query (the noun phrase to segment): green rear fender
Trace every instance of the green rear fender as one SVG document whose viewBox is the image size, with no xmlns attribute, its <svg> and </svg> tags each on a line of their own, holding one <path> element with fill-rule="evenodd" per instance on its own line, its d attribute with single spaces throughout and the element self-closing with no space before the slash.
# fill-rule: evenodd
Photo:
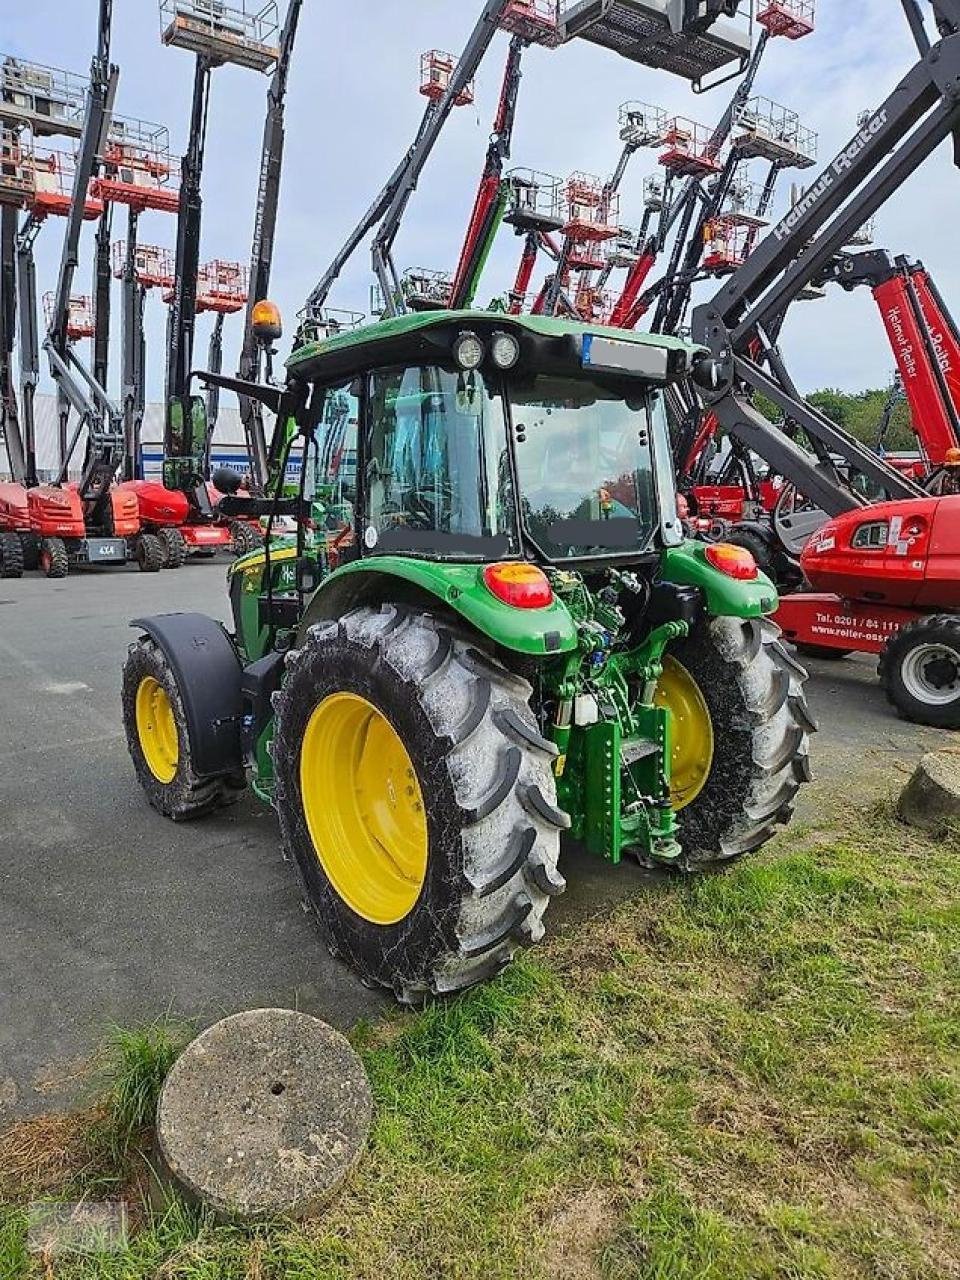
<svg viewBox="0 0 960 1280">
<path fill-rule="evenodd" d="M 777 588 L 762 571 L 756 579 L 748 581 L 734 579 L 715 568 L 706 558 L 706 545 L 687 540 L 682 546 L 665 549 L 662 580 L 680 585 L 697 587 L 704 593 L 709 614 L 713 616 L 725 616 L 749 619 L 774 614 L 779 606 Z"/>
<path fill-rule="evenodd" d="M 433 597 L 461 617 L 476 630 L 507 650 L 530 657 L 547 657 L 571 651 L 577 647 L 576 627 L 568 609 L 558 601 L 539 609 L 519 609 L 503 603 L 492 594 L 483 581 L 483 566 L 445 564 L 384 555 L 351 563 L 331 574 L 315 592 L 302 621 L 299 634 L 302 641 L 309 627 L 326 619 L 337 618 L 355 606 L 387 602 L 398 598 L 398 587 L 402 584 L 408 596 L 410 586 Z"/>
</svg>

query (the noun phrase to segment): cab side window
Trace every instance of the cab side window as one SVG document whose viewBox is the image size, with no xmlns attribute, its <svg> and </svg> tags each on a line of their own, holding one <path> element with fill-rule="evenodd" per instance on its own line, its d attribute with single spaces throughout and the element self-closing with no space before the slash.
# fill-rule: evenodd
<svg viewBox="0 0 960 1280">
<path fill-rule="evenodd" d="M 347 384 L 327 391 L 322 420 L 316 432 L 317 450 L 315 465 L 315 482 L 314 501 L 321 509 L 321 526 L 334 537 L 354 528 L 357 481 L 360 405 L 360 382 L 354 380 Z"/>
</svg>

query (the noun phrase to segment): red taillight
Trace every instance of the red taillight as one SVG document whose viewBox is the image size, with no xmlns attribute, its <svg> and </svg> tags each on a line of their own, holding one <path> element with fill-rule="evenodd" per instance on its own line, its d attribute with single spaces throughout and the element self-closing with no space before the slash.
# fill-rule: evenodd
<svg viewBox="0 0 960 1280">
<path fill-rule="evenodd" d="M 532 564 L 511 562 L 487 566 L 483 571 L 484 584 L 494 596 L 511 607 L 522 609 L 539 609 L 549 607 L 554 599 L 551 585 L 544 572 Z"/>
<path fill-rule="evenodd" d="M 753 554 L 745 548 L 724 543 L 718 543 L 707 546 L 705 553 L 707 561 L 720 572 L 736 580 L 749 581 L 756 580 L 759 575 L 759 569 Z"/>
</svg>

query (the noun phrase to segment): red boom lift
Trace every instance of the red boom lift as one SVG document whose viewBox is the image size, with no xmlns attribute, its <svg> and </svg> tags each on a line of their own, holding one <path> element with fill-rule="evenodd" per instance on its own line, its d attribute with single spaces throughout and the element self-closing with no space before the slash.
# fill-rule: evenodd
<svg viewBox="0 0 960 1280">
<path fill-rule="evenodd" d="M 801 291 L 822 275 L 853 236 L 935 149 L 960 128 L 960 103 L 953 90 L 960 77 L 960 0 L 931 0 L 938 39 L 931 40 L 918 0 L 899 0 L 918 51 L 917 63 L 717 294 L 693 312 L 693 337 L 711 352 L 698 369 L 697 383 L 723 430 L 760 455 L 830 517 L 804 550 L 801 564 L 812 589 L 784 599 L 777 618 L 790 638 L 821 650 L 881 652 L 880 672 L 886 692 L 901 714 L 921 723 L 960 728 L 960 497 L 933 498 L 801 399 L 771 335 Z M 810 442 L 812 455 L 788 432 L 770 423 L 752 404 L 753 392 L 763 392 Z M 857 475 L 888 495 L 889 501 L 871 505 L 851 479 Z"/>
</svg>

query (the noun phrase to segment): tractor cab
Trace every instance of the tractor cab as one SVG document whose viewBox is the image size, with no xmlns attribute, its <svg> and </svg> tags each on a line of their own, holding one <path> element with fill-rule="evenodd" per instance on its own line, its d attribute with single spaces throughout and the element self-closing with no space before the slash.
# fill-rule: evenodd
<svg viewBox="0 0 960 1280">
<path fill-rule="evenodd" d="M 612 562 L 641 560 L 683 539 L 675 501 L 663 391 L 669 383 L 690 373 L 698 352 L 677 340 L 621 333 L 545 318 L 463 312 L 408 316 L 303 347 L 289 362 L 290 384 L 310 387 L 300 396 L 315 420 L 306 423 L 312 490 L 344 523 L 335 533 L 352 533 L 351 557 L 405 556 L 472 562 L 524 557 L 546 565 L 596 567 Z"/>
</svg>

